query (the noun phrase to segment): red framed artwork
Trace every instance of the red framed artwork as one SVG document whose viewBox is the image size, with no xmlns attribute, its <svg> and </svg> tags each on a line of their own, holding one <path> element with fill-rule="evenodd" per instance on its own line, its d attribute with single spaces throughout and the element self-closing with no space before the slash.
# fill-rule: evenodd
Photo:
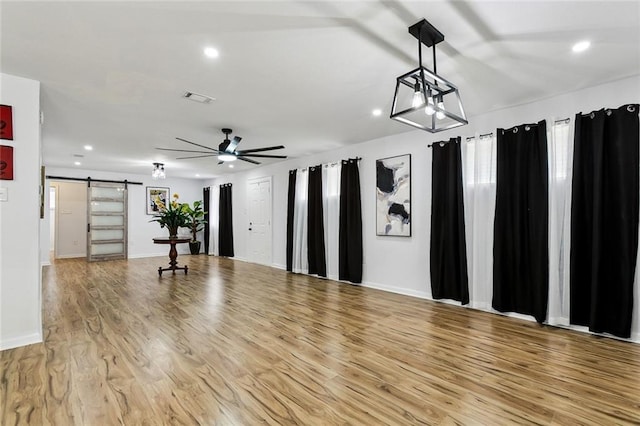
<svg viewBox="0 0 640 426">
<path fill-rule="evenodd" d="M 10 146 L 0 145 L 0 180 L 13 180 L 13 147 Z"/>
<path fill-rule="evenodd" d="M 0 139 L 13 140 L 13 134 L 12 111 L 12 107 L 8 105 L 0 105 Z"/>
</svg>

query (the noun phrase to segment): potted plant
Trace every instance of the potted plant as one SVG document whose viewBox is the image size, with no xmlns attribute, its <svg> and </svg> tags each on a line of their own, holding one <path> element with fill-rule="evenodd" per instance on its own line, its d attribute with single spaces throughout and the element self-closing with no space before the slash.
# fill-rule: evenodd
<svg viewBox="0 0 640 426">
<path fill-rule="evenodd" d="M 162 228 L 167 228 L 169 232 L 169 237 L 173 238 L 177 237 L 178 229 L 181 227 L 189 227 L 190 217 L 187 212 L 188 204 L 178 203 L 179 196 L 176 192 L 173 196 L 173 200 L 165 204 L 158 196 L 155 201 L 158 208 L 158 213 L 154 215 L 150 222 L 158 222 Z"/>
<path fill-rule="evenodd" d="M 194 202 L 192 207 L 187 203 L 184 204 L 188 220 L 187 227 L 191 229 L 192 239 L 189 243 L 190 251 L 192 255 L 200 253 L 201 242 L 197 240 L 197 232 L 203 229 L 206 222 L 204 218 L 206 213 L 202 207 L 202 201 L 199 200 Z"/>
</svg>

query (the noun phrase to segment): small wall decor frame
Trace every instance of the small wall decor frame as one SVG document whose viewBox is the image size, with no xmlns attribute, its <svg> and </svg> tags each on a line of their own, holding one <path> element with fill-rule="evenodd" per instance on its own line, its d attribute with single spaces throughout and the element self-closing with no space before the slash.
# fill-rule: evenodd
<svg viewBox="0 0 640 426">
<path fill-rule="evenodd" d="M 13 173 L 13 147 L 11 146 L 0 145 L 0 180 L 14 180 Z"/>
<path fill-rule="evenodd" d="M 157 204 L 158 199 L 163 203 L 170 202 L 170 188 L 166 187 L 146 187 L 146 215 L 153 215 L 159 213 L 159 208 Z"/>
<path fill-rule="evenodd" d="M 411 237 L 411 154 L 397 156 L 376 160 L 376 236 L 396 236 Z"/>
<path fill-rule="evenodd" d="M 8 105 L 0 105 L 0 139 L 13 140 L 13 132 L 12 111 L 12 107 Z"/>
</svg>

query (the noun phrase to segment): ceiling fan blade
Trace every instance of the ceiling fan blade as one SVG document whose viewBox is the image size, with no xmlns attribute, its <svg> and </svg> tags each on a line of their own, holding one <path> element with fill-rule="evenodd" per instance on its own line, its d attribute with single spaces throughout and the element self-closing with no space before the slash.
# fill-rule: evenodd
<svg viewBox="0 0 640 426">
<path fill-rule="evenodd" d="M 219 155 L 216 153 L 212 154 L 203 155 L 195 156 L 181 157 L 175 158 L 178 160 L 187 159 L 202 158 L 209 157 L 213 157 Z"/>
<path fill-rule="evenodd" d="M 236 136 L 229 142 L 229 143 L 225 150 L 225 152 L 230 153 L 234 153 L 235 150 L 238 144 L 241 140 L 243 138 Z"/>
<path fill-rule="evenodd" d="M 219 165 L 224 164 L 224 161 L 219 161 L 217 164 Z"/>
<path fill-rule="evenodd" d="M 168 151 L 177 152 L 182 152 L 201 153 L 210 154 L 210 152 L 206 151 L 185 150 L 177 149 L 159 148 L 155 148 L 158 150 Z"/>
<path fill-rule="evenodd" d="M 281 145 L 279 146 L 274 146 L 261 148 L 242 150 L 244 151 L 237 151 L 235 152 L 239 155 L 243 155 L 245 154 L 273 150 L 282 149 L 286 148 L 285 147 Z"/>
<path fill-rule="evenodd" d="M 239 157 L 240 156 L 236 157 L 240 160 L 248 162 L 255 164 L 261 164 L 261 163 L 247 158 Z"/>
<path fill-rule="evenodd" d="M 275 158 L 286 159 L 287 157 L 288 156 L 279 155 L 275 155 L 255 154 L 238 154 L 239 156 L 246 157 L 251 157 L 270 158 Z"/>
<path fill-rule="evenodd" d="M 206 149 L 217 152 L 219 150 L 212 148 L 202 145 L 192 142 L 182 138 L 176 137 L 176 139 L 193 145 Z"/>
</svg>

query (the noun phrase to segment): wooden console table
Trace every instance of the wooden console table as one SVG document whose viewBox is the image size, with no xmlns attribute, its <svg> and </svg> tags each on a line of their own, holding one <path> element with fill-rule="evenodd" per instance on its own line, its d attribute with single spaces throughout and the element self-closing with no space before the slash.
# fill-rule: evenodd
<svg viewBox="0 0 640 426">
<path fill-rule="evenodd" d="M 170 267 L 166 268 L 159 267 L 158 270 L 159 276 L 162 276 L 162 271 L 172 271 L 174 275 L 176 270 L 184 270 L 186 275 L 188 272 L 188 266 L 180 267 L 177 266 L 177 260 L 178 252 L 177 254 L 176 244 L 185 243 L 189 242 L 192 239 L 189 237 L 179 237 L 175 238 L 163 237 L 160 237 L 152 239 L 155 244 L 170 244 L 170 248 L 169 255 L 170 261 L 169 263 Z"/>
</svg>

